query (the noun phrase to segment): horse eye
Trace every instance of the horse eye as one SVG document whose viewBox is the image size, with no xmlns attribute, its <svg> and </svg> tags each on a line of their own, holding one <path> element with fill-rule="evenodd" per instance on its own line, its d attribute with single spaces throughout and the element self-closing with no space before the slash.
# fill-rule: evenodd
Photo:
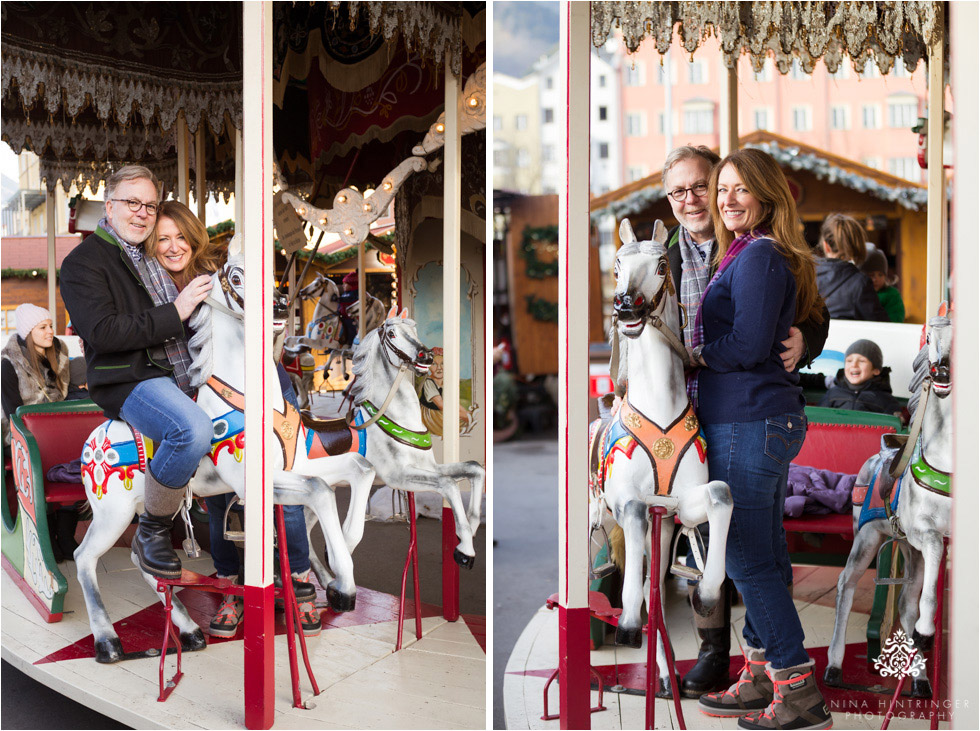
<svg viewBox="0 0 980 731">
<path fill-rule="evenodd" d="M 388 331 L 387 336 L 388 334 L 389 339 L 394 339 L 395 335 L 394 331 Z"/>
</svg>

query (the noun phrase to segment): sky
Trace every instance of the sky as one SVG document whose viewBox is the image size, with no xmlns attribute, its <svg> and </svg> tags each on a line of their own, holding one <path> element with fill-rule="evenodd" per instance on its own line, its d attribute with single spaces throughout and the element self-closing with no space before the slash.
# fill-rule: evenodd
<svg viewBox="0 0 980 731">
<path fill-rule="evenodd" d="M 523 77 L 539 57 L 549 52 L 559 42 L 559 2 L 494 2 L 493 10 L 494 71 L 517 77 Z"/>
</svg>

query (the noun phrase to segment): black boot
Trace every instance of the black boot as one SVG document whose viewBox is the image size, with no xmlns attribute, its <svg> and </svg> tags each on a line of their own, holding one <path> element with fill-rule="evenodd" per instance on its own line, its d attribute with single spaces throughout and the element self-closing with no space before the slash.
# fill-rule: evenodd
<svg viewBox="0 0 980 731">
<path fill-rule="evenodd" d="M 77 511 L 73 508 L 60 508 L 55 512 L 56 534 L 53 541 L 60 549 L 65 558 L 73 560 L 73 555 L 79 544 L 75 541 L 75 534 L 79 519 Z"/>
<path fill-rule="evenodd" d="M 172 579 L 181 577 L 181 563 L 172 546 L 171 531 L 173 527 L 173 516 L 158 516 L 145 512 L 140 515 L 138 528 L 133 540 L 132 549 L 138 560 L 140 567 L 147 573 L 159 578 Z"/>
<path fill-rule="evenodd" d="M 730 615 L 731 607 L 731 597 L 728 579 L 722 586 L 721 597 L 717 606 L 706 618 L 694 613 L 701 644 L 697 662 L 693 668 L 684 676 L 681 687 L 681 695 L 685 697 L 697 698 L 706 693 L 728 688 L 730 684 L 729 676 L 731 640 Z M 689 594 L 693 594 L 693 587 L 689 587 Z"/>
</svg>

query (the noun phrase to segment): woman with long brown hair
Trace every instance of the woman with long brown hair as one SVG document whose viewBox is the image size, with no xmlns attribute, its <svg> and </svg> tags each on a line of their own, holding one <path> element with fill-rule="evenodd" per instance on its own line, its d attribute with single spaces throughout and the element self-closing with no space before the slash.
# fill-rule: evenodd
<svg viewBox="0 0 980 731">
<path fill-rule="evenodd" d="M 222 254 L 218 247 L 210 241 L 206 227 L 188 207 L 179 201 L 168 200 L 160 203 L 155 231 L 146 241 L 145 248 L 147 255 L 155 257 L 170 274 L 179 290 L 200 274 L 212 273 L 221 267 Z"/>
<path fill-rule="evenodd" d="M 692 341 L 691 358 L 699 367 L 688 380 L 707 443 L 710 478 L 730 484 L 734 506 L 727 543 L 726 570 L 743 596 L 746 610 L 744 631 L 745 663 L 740 680 L 726 691 L 704 695 L 698 703 L 701 711 L 711 716 L 738 717 L 740 729 L 829 728 L 833 722 L 814 679 L 813 663 L 803 646 L 804 635 L 780 560 L 788 554 L 782 524 L 788 465 L 800 450 L 807 429 L 798 371 L 786 372 L 779 353 L 792 325 L 806 319 L 822 322 L 822 300 L 818 293 L 811 251 L 800 231 L 795 204 L 780 166 L 767 154 L 752 148 L 732 152 L 713 169 L 709 185 L 709 206 L 715 223 L 717 270 L 704 291 Z"/>
<path fill-rule="evenodd" d="M 867 253 L 864 232 L 859 222 L 850 216 L 838 213 L 829 214 L 821 226 L 819 248 L 823 258 L 817 260 L 816 268 L 818 288 L 826 303 L 832 317 L 839 319 L 889 321 L 888 314 L 880 303 L 870 279 L 858 268 L 865 260 Z"/>
</svg>

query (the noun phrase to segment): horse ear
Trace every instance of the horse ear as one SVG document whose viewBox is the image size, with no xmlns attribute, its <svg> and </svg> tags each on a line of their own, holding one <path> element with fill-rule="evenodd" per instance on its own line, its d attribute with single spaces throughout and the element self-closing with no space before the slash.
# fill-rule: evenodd
<svg viewBox="0 0 980 731">
<path fill-rule="evenodd" d="M 620 239 L 623 245 L 636 242 L 637 240 L 628 217 L 621 221 L 619 233 Z"/>
<path fill-rule="evenodd" d="M 242 250 L 241 234 L 236 231 L 228 245 L 228 256 L 231 257 L 240 255 Z"/>
<path fill-rule="evenodd" d="M 397 307 L 394 303 L 389 310 L 387 314 L 385 319 L 390 319 L 396 317 L 398 312 Z"/>
<path fill-rule="evenodd" d="M 666 244 L 668 237 L 668 233 L 667 229 L 661 220 L 657 219 L 654 224 L 652 241 L 661 246 Z"/>
<path fill-rule="evenodd" d="M 400 318 L 403 319 L 407 319 L 408 315 L 408 313 L 407 308 L 403 308 L 402 312 L 400 314 Z"/>
</svg>

